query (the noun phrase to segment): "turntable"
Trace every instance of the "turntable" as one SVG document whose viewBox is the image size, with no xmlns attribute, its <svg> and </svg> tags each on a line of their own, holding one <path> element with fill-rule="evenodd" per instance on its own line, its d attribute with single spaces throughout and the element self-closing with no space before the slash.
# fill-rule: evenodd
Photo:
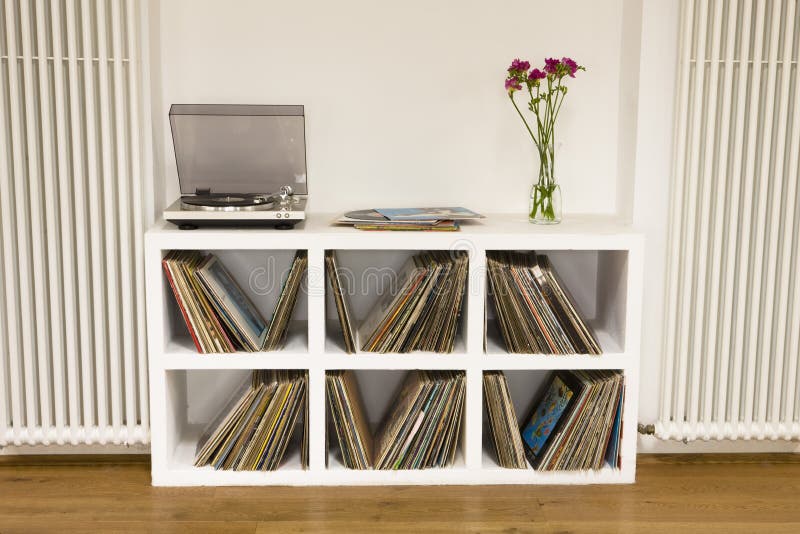
<svg viewBox="0 0 800 534">
<path fill-rule="evenodd" d="M 304 219 L 307 199 L 304 117 L 304 106 L 216 105 L 173 105 L 169 112 L 181 197 L 164 211 L 164 218 L 184 229 L 193 229 L 202 226 L 256 226 L 289 229 Z"/>
</svg>

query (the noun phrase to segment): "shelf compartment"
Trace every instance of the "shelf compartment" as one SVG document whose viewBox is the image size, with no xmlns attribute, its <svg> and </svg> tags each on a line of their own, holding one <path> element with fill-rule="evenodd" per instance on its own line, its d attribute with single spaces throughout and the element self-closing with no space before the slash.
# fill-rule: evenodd
<svg viewBox="0 0 800 534">
<path fill-rule="evenodd" d="M 517 420 L 517 429 L 523 424 L 546 387 L 553 370 L 514 369 L 510 370 L 502 370 L 506 377 Z M 588 479 L 584 483 L 592 483 L 593 478 L 605 478 L 614 473 L 619 473 L 623 470 L 604 462 L 602 469 L 574 470 L 535 470 L 527 461 L 525 469 L 504 468 L 499 464 L 492 435 L 484 394 L 482 386 L 481 396 L 482 410 L 482 470 L 495 470 L 509 473 L 520 472 L 536 473 L 537 476 L 546 477 L 556 474 L 575 474 Z M 530 479 L 532 475 L 510 475 L 515 479 L 526 480 Z M 625 422 L 623 409 L 623 427 Z M 625 481 L 623 476 L 619 482 Z M 574 368 L 562 370 L 577 370 Z M 623 428 L 623 437 L 625 432 Z"/>
<path fill-rule="evenodd" d="M 595 358 L 625 353 L 626 328 L 628 264 L 628 250 L 541 250 L 537 249 L 535 253 L 546 255 L 589 326 L 592 330 L 602 350 L 602 354 L 591 356 Z M 552 354 L 529 354 L 511 353 L 507 350 L 499 328 L 493 296 L 490 293 L 490 285 L 487 271 L 486 278 L 486 305 L 485 316 L 486 326 L 485 353 L 490 356 L 512 354 L 519 357 L 536 356 L 552 357 Z"/>
<path fill-rule="evenodd" d="M 214 431 L 208 428 L 210 422 L 215 421 L 244 382 L 251 377 L 252 369 L 205 369 L 201 370 L 166 370 L 166 400 L 164 408 L 166 412 L 166 469 L 176 476 L 196 480 L 197 474 L 214 479 L 229 480 L 240 478 L 244 481 L 288 471 L 303 472 L 301 461 L 302 433 L 304 424 L 302 407 L 285 453 L 277 470 L 273 471 L 248 471 L 216 470 L 211 466 L 195 467 L 194 463 L 200 440 L 205 431 Z"/>
<path fill-rule="evenodd" d="M 401 389 L 404 381 L 410 370 L 371 370 L 360 369 L 353 370 L 359 391 L 364 403 L 365 415 L 373 440 L 383 420 L 395 407 L 393 403 Z M 352 471 L 358 473 L 368 473 L 372 472 L 385 473 L 447 471 L 465 469 L 464 449 L 465 451 L 466 403 L 467 392 L 465 387 L 455 452 L 454 461 L 450 466 L 419 469 L 371 469 L 365 470 L 349 469 L 344 465 L 336 431 L 331 415 L 329 400 L 326 393 L 325 425 L 327 430 L 328 442 L 326 463 L 328 471 Z M 376 456 L 378 443 L 374 443 Z M 381 477 L 376 475 L 366 475 L 370 477 Z M 466 376 L 463 383 L 466 387 Z"/>
<path fill-rule="evenodd" d="M 603 351 L 602 355 L 570 354 L 553 354 L 541 353 L 535 354 L 513 353 L 508 352 L 499 329 L 496 318 L 487 320 L 486 335 L 486 345 L 485 354 L 492 357 L 493 361 L 495 357 L 502 356 L 524 357 L 535 356 L 545 358 L 576 358 L 587 357 L 597 359 L 607 359 L 613 356 L 619 356 L 624 355 L 624 351 L 614 336 L 606 330 L 597 328 L 592 328 L 595 336 Z"/>
<path fill-rule="evenodd" d="M 600 356 L 592 355 L 552 355 L 548 354 L 534 355 L 528 355 L 512 354 L 504 352 L 481 358 L 481 366 L 483 370 L 507 369 L 512 370 L 539 370 L 548 371 L 552 370 L 607 369 L 618 370 L 616 369 L 632 370 L 636 363 L 628 354 L 604 354 Z"/>
<path fill-rule="evenodd" d="M 386 292 L 394 294 L 399 290 L 397 277 L 408 258 L 425 250 L 335 250 L 337 263 L 342 283 L 342 289 L 349 301 L 355 331 L 357 331 L 373 307 Z M 326 269 L 325 280 L 325 349 L 327 353 L 338 354 L 346 354 L 342 330 L 339 322 L 334 298 Z M 467 282 L 465 285 L 457 323 L 453 351 L 449 353 L 436 353 L 424 351 L 412 351 L 404 354 L 442 354 L 457 355 L 466 353 L 465 325 L 468 302 Z M 362 352 L 358 346 L 358 353 Z"/>
<path fill-rule="evenodd" d="M 338 321 L 334 320 L 326 320 L 326 335 L 324 348 L 327 355 L 337 357 L 361 358 L 362 360 L 401 357 L 407 358 L 416 357 L 422 360 L 428 358 L 439 359 L 443 359 L 450 362 L 450 366 L 455 362 L 454 357 L 462 357 L 467 355 L 466 341 L 463 335 L 457 335 L 455 340 L 453 353 L 439 353 L 427 351 L 414 351 L 406 353 L 388 353 L 358 352 L 354 354 L 347 354 Z"/>
<path fill-rule="evenodd" d="M 307 320 L 294 320 L 290 323 L 285 345 L 280 351 L 254 352 L 218 353 L 202 354 L 197 352 L 191 338 L 179 336 L 169 339 L 163 356 L 163 365 L 168 368 L 249 368 L 269 366 L 286 367 L 282 362 L 287 359 L 300 359 L 308 357 L 308 331 Z"/>
<path fill-rule="evenodd" d="M 625 471 L 611 467 L 606 464 L 601 470 L 562 471 L 537 471 L 528 466 L 528 469 L 510 469 L 502 467 L 497 463 L 494 453 L 491 449 L 491 436 L 484 436 L 484 446 L 480 476 L 482 483 L 489 484 L 535 484 L 544 485 L 577 484 L 615 484 L 630 483 L 634 481 L 632 475 Z"/>
<path fill-rule="evenodd" d="M 470 362 L 477 363 L 475 358 L 465 356 L 454 359 L 453 354 L 443 354 L 423 352 L 415 352 L 406 354 L 390 354 L 376 355 L 367 353 L 326 355 L 323 363 L 326 369 L 400 370 L 422 369 L 431 370 L 466 370 Z"/>
<path fill-rule="evenodd" d="M 292 250 L 268 250 L 246 249 L 236 250 L 218 249 L 205 251 L 215 254 L 267 323 L 271 318 L 296 251 Z M 174 356 L 189 355 L 208 357 L 261 354 L 257 352 L 215 353 L 203 354 L 198 352 L 192 340 L 187 326 L 166 276 L 162 272 L 161 276 L 164 308 L 164 352 L 167 358 Z M 269 354 L 286 353 L 308 354 L 308 330 L 307 326 L 308 310 L 307 269 L 301 284 L 284 346 Z M 170 251 L 162 250 L 162 257 Z"/>
</svg>

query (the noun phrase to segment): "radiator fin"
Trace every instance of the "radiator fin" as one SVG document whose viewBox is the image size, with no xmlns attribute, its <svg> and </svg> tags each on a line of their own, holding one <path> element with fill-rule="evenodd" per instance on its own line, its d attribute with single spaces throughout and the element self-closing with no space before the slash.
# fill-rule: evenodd
<svg viewBox="0 0 800 534">
<path fill-rule="evenodd" d="M 141 36 L 146 19 L 146 3 L 133 0 L 0 0 L 0 203 L 2 260 L 0 277 L 0 446 L 11 444 L 145 443 L 149 441 L 142 244 L 147 206 L 143 172 L 152 166 L 143 160 L 147 140 L 146 97 Z"/>
<path fill-rule="evenodd" d="M 800 292 L 798 239 L 800 235 L 800 81 L 798 77 L 798 50 L 800 39 L 800 10 L 797 0 L 684 0 L 682 6 L 675 132 L 675 168 L 670 211 L 662 391 L 657 436 L 668 439 L 794 439 L 800 437 L 800 365 Z"/>
</svg>

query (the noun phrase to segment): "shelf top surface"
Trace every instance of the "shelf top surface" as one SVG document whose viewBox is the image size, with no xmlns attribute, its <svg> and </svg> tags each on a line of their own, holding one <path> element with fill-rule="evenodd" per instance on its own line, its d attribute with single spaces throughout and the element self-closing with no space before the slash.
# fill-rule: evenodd
<svg viewBox="0 0 800 534">
<path fill-rule="evenodd" d="M 188 231 L 179 229 L 174 224 L 159 220 L 148 232 L 148 237 L 159 241 L 166 240 L 170 242 L 185 240 L 190 241 L 207 238 L 216 241 L 231 239 L 231 247 L 243 240 L 260 240 L 266 238 L 278 243 L 320 238 L 340 240 L 344 244 L 358 242 L 369 248 L 372 242 L 379 243 L 377 248 L 390 248 L 394 246 L 401 248 L 420 248 L 442 243 L 452 243 L 473 238 L 485 240 L 494 236 L 516 239 L 568 240 L 573 243 L 595 238 L 608 239 L 621 239 L 627 242 L 637 241 L 641 236 L 633 226 L 614 217 L 591 215 L 578 215 L 568 216 L 558 225 L 537 225 L 529 223 L 525 215 L 511 214 L 487 214 L 485 219 L 464 222 L 458 232 L 394 231 L 364 231 L 334 223 L 341 214 L 327 213 L 309 213 L 306 220 L 291 230 L 279 230 L 268 228 L 203 228 Z"/>
</svg>

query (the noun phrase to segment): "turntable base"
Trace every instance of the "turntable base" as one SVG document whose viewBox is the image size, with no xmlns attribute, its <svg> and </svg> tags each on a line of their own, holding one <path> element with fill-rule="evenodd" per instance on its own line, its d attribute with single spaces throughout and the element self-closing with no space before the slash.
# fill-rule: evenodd
<svg viewBox="0 0 800 534">
<path fill-rule="evenodd" d="M 257 220 L 244 220 L 235 223 L 213 220 L 198 220 L 196 223 L 190 222 L 179 223 L 175 222 L 180 230 L 195 230 L 201 227 L 208 228 L 229 228 L 233 227 L 252 228 L 274 228 L 278 230 L 292 230 L 299 221 L 290 221 L 286 222 Z"/>
<path fill-rule="evenodd" d="M 191 229 L 209 227 L 254 227 L 284 229 L 292 229 L 297 223 L 305 220 L 306 199 L 297 198 L 285 203 L 273 201 L 268 196 L 261 196 L 259 201 L 253 203 L 253 197 L 227 195 L 223 197 L 209 198 L 184 197 L 177 200 L 163 212 L 164 219 L 177 225 L 182 229 Z"/>
</svg>

